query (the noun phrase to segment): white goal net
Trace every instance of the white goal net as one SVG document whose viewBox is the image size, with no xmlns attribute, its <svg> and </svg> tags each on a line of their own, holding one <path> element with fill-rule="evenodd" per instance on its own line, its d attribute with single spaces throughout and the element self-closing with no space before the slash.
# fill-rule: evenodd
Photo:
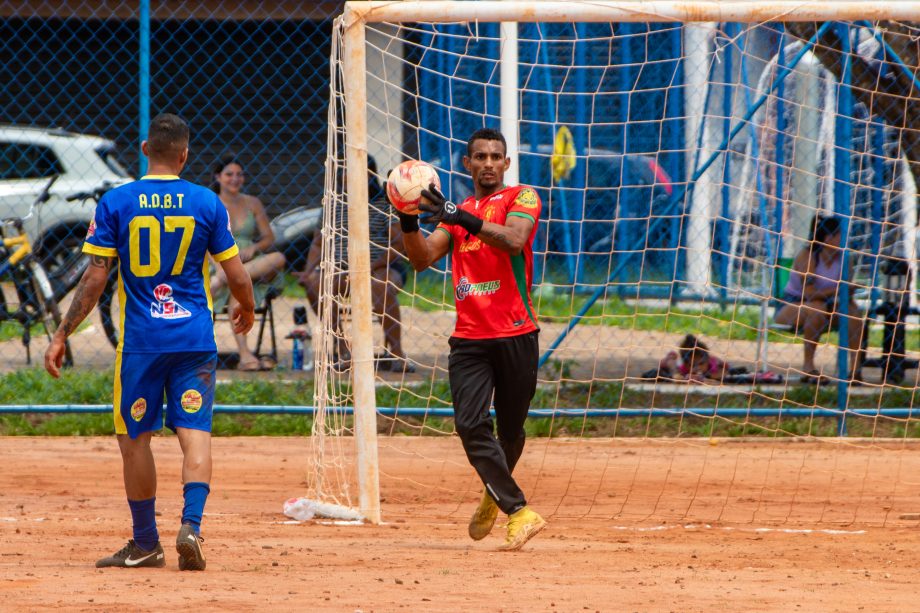
<svg viewBox="0 0 920 613">
<path fill-rule="evenodd" d="M 349 3 L 334 33 L 320 298 L 316 321 L 317 401 L 309 495 L 358 509 L 375 522 L 391 502 L 436 515 L 467 514 L 482 488 L 454 434 L 447 371 L 448 343 L 455 319 L 449 258 L 417 275 L 407 263 L 391 227 L 397 220 L 378 190 L 391 167 L 406 159 L 421 159 L 437 167 L 445 194 L 457 203 L 472 193 L 463 162 L 469 135 L 482 126 L 504 130 L 513 167 L 507 182 L 534 186 L 544 203 L 535 242 L 533 302 L 540 322 L 541 365 L 519 477 L 524 490 L 550 514 L 633 520 L 809 523 L 892 522 L 917 461 L 903 453 L 920 430 L 912 411 L 919 351 L 914 310 L 917 182 L 920 177 L 920 93 L 916 17 L 908 2 L 874 6 L 873 22 L 865 21 L 846 3 L 737 3 L 701 3 L 691 15 L 685 4 L 641 3 L 642 16 L 627 3 L 599 2 Z M 828 330 L 819 335 L 781 320 L 780 311 L 829 279 L 836 289 L 822 297 Z M 840 249 L 822 261 L 812 241 L 816 215 L 841 235 Z M 814 261 L 800 285 L 796 257 L 811 247 Z M 708 348 L 704 368 L 686 340 L 689 334 Z M 365 173 L 368 155 L 377 169 Z"/>
</svg>

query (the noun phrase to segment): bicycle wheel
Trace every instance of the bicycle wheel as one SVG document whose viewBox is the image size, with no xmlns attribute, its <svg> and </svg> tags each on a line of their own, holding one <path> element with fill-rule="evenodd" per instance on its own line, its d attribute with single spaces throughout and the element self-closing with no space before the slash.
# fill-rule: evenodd
<svg viewBox="0 0 920 613">
<path fill-rule="evenodd" d="M 41 322 L 50 341 L 61 322 L 61 316 L 58 304 L 54 299 L 52 286 L 45 270 L 40 263 L 32 259 L 28 264 L 30 274 L 30 282 L 32 290 L 32 295 L 38 318 Z M 73 357 L 69 341 L 65 345 L 65 353 L 63 365 L 68 368 L 73 365 Z"/>
</svg>

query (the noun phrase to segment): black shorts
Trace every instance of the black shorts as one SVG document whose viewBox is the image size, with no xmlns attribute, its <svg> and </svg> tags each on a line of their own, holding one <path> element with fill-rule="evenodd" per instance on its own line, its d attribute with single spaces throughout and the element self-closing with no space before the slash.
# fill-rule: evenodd
<svg viewBox="0 0 920 613">
<path fill-rule="evenodd" d="M 511 423 L 522 424 L 536 389 L 537 369 L 539 355 L 538 330 L 522 335 L 492 339 L 468 339 L 451 337 L 449 341 L 450 349 L 448 370 L 456 413 L 461 420 L 467 415 L 487 412 L 493 400 L 492 393 L 494 389 L 494 402 L 500 434 L 505 416 Z"/>
</svg>

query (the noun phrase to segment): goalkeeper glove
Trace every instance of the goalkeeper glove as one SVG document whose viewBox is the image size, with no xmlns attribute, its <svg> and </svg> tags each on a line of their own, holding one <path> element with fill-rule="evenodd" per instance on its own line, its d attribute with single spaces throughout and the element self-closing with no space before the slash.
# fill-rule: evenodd
<svg viewBox="0 0 920 613">
<path fill-rule="evenodd" d="M 429 214 L 421 220 L 427 223 L 442 223 L 450 225 L 458 225 L 474 236 L 482 230 L 483 220 L 468 212 L 461 209 L 455 204 L 447 200 L 432 182 L 427 190 L 422 190 L 421 194 L 430 202 L 419 202 L 419 208 Z"/>
<path fill-rule="evenodd" d="M 408 214 L 403 213 L 397 210 L 397 215 L 399 219 L 401 230 L 403 234 L 407 234 L 417 232 L 419 231 L 418 215 Z"/>
</svg>

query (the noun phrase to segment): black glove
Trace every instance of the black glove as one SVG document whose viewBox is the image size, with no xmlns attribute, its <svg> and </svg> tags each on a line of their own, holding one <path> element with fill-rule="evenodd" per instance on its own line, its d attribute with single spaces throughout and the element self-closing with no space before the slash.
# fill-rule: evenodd
<svg viewBox="0 0 920 613">
<path fill-rule="evenodd" d="M 420 231 L 419 230 L 418 214 L 406 214 L 397 210 L 397 215 L 399 219 L 401 229 L 403 234 L 407 234 Z"/>
<path fill-rule="evenodd" d="M 442 223 L 450 225 L 458 225 L 474 236 L 482 230 L 483 220 L 460 208 L 452 202 L 448 201 L 432 182 L 427 189 L 421 191 L 421 195 L 425 197 L 429 202 L 419 202 L 419 208 L 428 213 L 421 221 L 428 223 Z"/>
</svg>

